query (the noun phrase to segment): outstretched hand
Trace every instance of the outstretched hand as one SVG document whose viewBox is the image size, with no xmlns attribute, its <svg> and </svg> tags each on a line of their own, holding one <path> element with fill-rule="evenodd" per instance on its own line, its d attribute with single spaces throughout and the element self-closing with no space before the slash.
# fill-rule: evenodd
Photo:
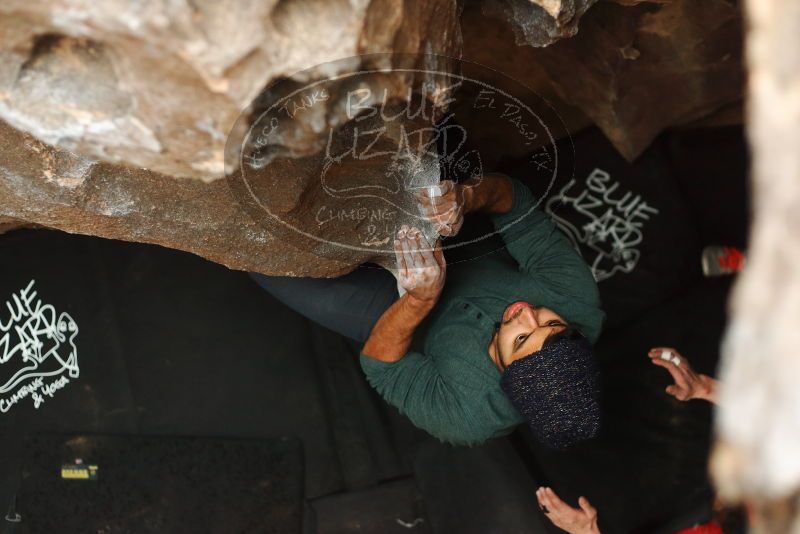
<svg viewBox="0 0 800 534">
<path fill-rule="evenodd" d="M 403 225 L 397 233 L 394 243 L 394 249 L 397 263 L 398 281 L 400 286 L 409 294 L 418 300 L 428 302 L 435 302 L 438 298 L 444 285 L 446 270 L 446 265 L 443 253 L 439 241 L 432 247 L 419 229 Z"/>
<path fill-rule="evenodd" d="M 537 499 L 543 512 L 554 525 L 571 534 L 600 534 L 597 522 L 597 511 L 585 497 L 580 497 L 578 501 L 579 508 L 573 508 L 562 500 L 558 496 L 552 489 L 545 487 L 540 487 L 536 492 Z"/>
<path fill-rule="evenodd" d="M 441 181 L 437 186 L 439 194 L 429 195 L 429 187 L 415 193 L 415 197 L 419 203 L 419 209 L 422 217 L 431 223 L 439 234 L 443 236 L 455 236 L 463 225 L 465 208 L 465 187 L 450 180 Z"/>
<path fill-rule="evenodd" d="M 687 359 L 680 354 L 676 349 L 667 347 L 656 347 L 649 350 L 648 354 L 653 364 L 667 369 L 675 383 L 666 388 L 666 392 L 682 402 L 692 399 L 702 399 L 714 403 L 716 384 L 715 380 L 705 375 L 696 373 Z"/>
</svg>

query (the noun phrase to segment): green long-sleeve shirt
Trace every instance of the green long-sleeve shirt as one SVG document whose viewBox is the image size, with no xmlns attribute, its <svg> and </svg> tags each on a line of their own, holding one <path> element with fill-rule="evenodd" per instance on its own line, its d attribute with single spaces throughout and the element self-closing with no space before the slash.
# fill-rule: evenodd
<svg viewBox="0 0 800 534">
<path fill-rule="evenodd" d="M 604 314 L 601 310 L 598 289 L 588 267 L 550 218 L 536 207 L 531 191 L 519 181 L 513 179 L 513 206 L 510 212 L 492 217 L 494 225 L 507 245 L 507 250 L 448 267 L 446 282 L 438 303 L 416 331 L 412 348 L 401 360 L 391 363 L 382 362 L 361 354 L 360 361 L 369 383 L 391 404 L 395 406 L 415 424 L 441 440 L 460 445 L 473 445 L 509 433 L 524 420 L 499 387 L 501 374 L 490 358 L 488 348 L 496 323 L 509 303 L 522 300 L 549 308 L 580 328 L 593 344 L 599 335 Z"/>
</svg>

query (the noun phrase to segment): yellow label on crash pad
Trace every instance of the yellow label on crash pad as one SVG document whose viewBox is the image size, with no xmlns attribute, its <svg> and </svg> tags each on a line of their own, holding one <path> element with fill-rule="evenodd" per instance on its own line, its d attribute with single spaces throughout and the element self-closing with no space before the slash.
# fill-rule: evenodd
<svg viewBox="0 0 800 534">
<path fill-rule="evenodd" d="M 61 479 L 93 480 L 97 478 L 98 465 L 67 464 L 61 466 Z"/>
</svg>

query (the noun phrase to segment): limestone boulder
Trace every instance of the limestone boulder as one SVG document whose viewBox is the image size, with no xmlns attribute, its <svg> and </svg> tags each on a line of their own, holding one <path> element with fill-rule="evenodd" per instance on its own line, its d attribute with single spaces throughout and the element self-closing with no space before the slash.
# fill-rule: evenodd
<svg viewBox="0 0 800 534">
<path fill-rule="evenodd" d="M 375 52 L 400 52 L 419 57 L 423 53 L 459 56 L 461 39 L 457 21 L 457 1 L 387 0 L 264 0 L 190 0 L 131 2 L 127 0 L 6 0 L 0 3 L 0 118 L 12 126 L 32 134 L 46 143 L 100 160 L 146 168 L 170 176 L 212 180 L 223 176 L 225 140 L 240 113 L 273 81 L 297 75 L 305 79 L 335 75 L 328 62 Z M 353 70 L 361 65 L 356 57 L 349 62 L 339 62 L 337 68 Z"/>
<path fill-rule="evenodd" d="M 352 271 L 352 264 L 324 261 L 277 239 L 249 217 L 232 199 L 225 181 L 180 180 L 151 171 L 95 161 L 46 144 L 1 122 L 0 124 L 0 196 L 3 212 L 7 217 L 69 232 L 161 245 L 194 253 L 232 268 L 275 274 L 320 276 L 334 276 Z"/>
<path fill-rule="evenodd" d="M 14 219 L 7 217 L 0 217 L 0 234 L 6 233 L 14 230 L 26 227 L 28 224 L 22 221 L 18 221 Z"/>
<path fill-rule="evenodd" d="M 666 128 L 700 121 L 707 116 L 732 108 L 739 110 L 743 92 L 742 41 L 742 13 L 738 3 L 725 0 L 694 1 L 690 0 L 641 0 L 601 1 L 589 8 L 578 2 L 513 1 L 514 9 L 498 9 L 506 3 L 485 0 L 484 10 L 499 14 L 506 28 L 504 34 L 515 32 L 517 44 L 525 43 L 512 61 L 507 61 L 508 74 L 546 93 L 553 90 L 566 107 L 567 116 L 571 116 L 569 109 L 574 106 L 601 129 L 624 157 L 634 159 Z M 547 40 L 520 37 L 519 26 L 543 27 L 539 21 L 545 14 L 562 12 L 569 21 L 580 15 L 580 29 L 571 38 L 553 39 L 551 45 L 539 49 Z M 507 44 L 501 39 L 489 42 L 487 47 L 475 54 L 489 62 L 493 56 L 508 57 Z M 474 35 L 477 30 L 464 28 L 465 35 Z M 553 9 L 545 10 L 543 5 L 551 5 Z"/>
<path fill-rule="evenodd" d="M 483 0 L 483 12 L 488 16 L 504 19 L 508 21 L 515 36 L 517 45 L 525 45 L 537 47 L 543 47 L 551 44 L 562 38 L 573 37 L 578 31 L 578 24 L 580 17 L 598 0 Z"/>
<path fill-rule="evenodd" d="M 379 0 L 296 0 L 253 2 L 248 0 L 166 1 L 11 0 L 0 5 L 0 218 L 80 233 L 157 244 L 189 251 L 233 268 L 285 275 L 334 276 L 350 271 L 361 262 L 381 259 L 369 248 L 353 253 L 327 243 L 346 230 L 332 223 L 311 246 L 248 214 L 226 179 L 226 145 L 236 147 L 238 131 L 270 96 L 276 84 L 301 86 L 367 69 L 424 69 L 448 73 L 450 58 L 462 54 L 457 1 Z M 314 112 L 296 113 L 274 147 L 283 162 L 317 156 L 329 133 L 343 126 L 347 91 L 342 89 L 315 107 Z M 386 81 L 376 77 L 361 81 L 393 101 L 402 102 L 408 93 L 402 75 Z M 279 188 L 267 196 L 279 205 L 299 201 L 289 175 L 271 174 L 266 177 L 282 180 Z M 349 210 L 330 204 L 331 213 L 347 218 Z"/>
<path fill-rule="evenodd" d="M 401 223 L 419 224 L 408 192 L 454 173 L 467 177 L 507 157 L 527 159 L 535 172 L 553 173 L 550 162 L 569 162 L 552 148 L 556 139 L 594 122 L 626 157 L 635 158 L 663 128 L 700 121 L 716 111 L 728 110 L 741 100 L 740 17 L 737 6 L 724 0 L 693 1 L 493 0 L 462 4 L 456 0 L 169 0 L 105 0 L 5 0 L 0 9 L 0 229 L 25 224 L 184 249 L 233 268 L 273 274 L 337 276 L 366 261 L 391 264 L 390 236 Z M 448 76 L 464 69 L 459 56 L 496 69 L 484 69 L 473 86 L 451 105 Z M 401 111 L 413 100 L 411 89 L 432 105 L 430 114 L 372 124 L 369 106 Z M 469 132 L 469 143 L 447 154 L 429 143 L 447 129 L 432 126 L 452 111 L 454 126 Z M 514 100 L 490 118 L 486 104 L 502 93 Z M 531 103 L 535 118 L 512 114 Z M 360 115 L 352 113 L 353 95 L 359 96 Z M 286 105 L 278 115 L 268 115 L 280 101 Z M 540 133 L 528 128 L 541 123 Z"/>
</svg>

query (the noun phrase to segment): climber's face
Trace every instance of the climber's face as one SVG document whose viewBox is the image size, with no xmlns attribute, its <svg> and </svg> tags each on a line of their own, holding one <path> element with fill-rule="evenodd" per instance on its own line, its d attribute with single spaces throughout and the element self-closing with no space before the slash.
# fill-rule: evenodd
<svg viewBox="0 0 800 534">
<path fill-rule="evenodd" d="M 566 321 L 559 315 L 551 309 L 540 306 L 534 306 L 524 301 L 511 303 L 504 311 L 502 318 L 489 346 L 490 356 L 501 371 L 510 365 L 513 361 L 539 351 L 549 336 L 562 331 L 567 327 Z"/>
</svg>

